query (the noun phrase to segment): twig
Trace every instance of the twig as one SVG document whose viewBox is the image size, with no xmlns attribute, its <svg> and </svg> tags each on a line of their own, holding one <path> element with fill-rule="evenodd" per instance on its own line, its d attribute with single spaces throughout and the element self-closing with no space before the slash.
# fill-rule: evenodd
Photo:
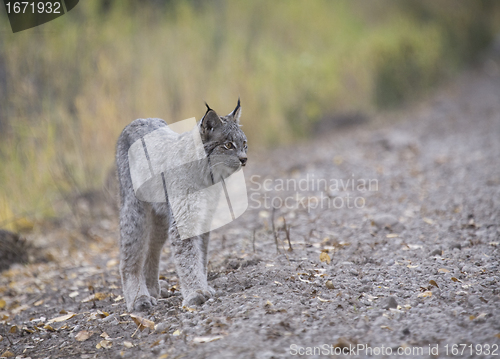
<svg viewBox="0 0 500 359">
<path fill-rule="evenodd" d="M 254 228 L 253 233 L 252 241 L 253 253 L 255 253 L 256 252 L 255 247 L 255 241 L 256 237 L 255 239 L 256 230 Z"/>
<path fill-rule="evenodd" d="M 274 220 L 275 212 L 276 208 L 274 206 L 273 208 L 271 221 L 272 225 L 272 230 L 274 238 L 277 251 L 277 253 L 281 252 L 279 250 L 278 237 L 275 229 L 275 225 Z"/>
<path fill-rule="evenodd" d="M 284 223 L 284 232 L 285 230 L 286 237 L 288 241 L 289 247 L 288 251 L 293 251 L 293 249 L 291 243 L 290 234 L 290 230 L 291 226 L 289 225 L 287 226 L 285 217 L 283 217 Z"/>
</svg>

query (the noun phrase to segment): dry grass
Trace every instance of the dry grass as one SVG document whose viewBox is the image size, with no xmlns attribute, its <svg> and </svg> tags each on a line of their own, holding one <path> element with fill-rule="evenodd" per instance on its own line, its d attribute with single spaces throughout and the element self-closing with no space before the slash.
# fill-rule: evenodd
<svg viewBox="0 0 500 359">
<path fill-rule="evenodd" d="M 160 117 L 172 122 L 204 114 L 203 100 L 221 112 L 228 113 L 234 106 L 239 95 L 242 99 L 244 128 L 252 146 L 284 143 L 306 136 L 312 124 L 323 116 L 337 112 L 372 111 L 378 106 L 397 104 L 429 87 L 444 74 L 460 66 L 461 53 L 447 53 L 454 24 L 454 17 L 462 19 L 461 26 L 477 26 L 477 16 L 484 16 L 484 10 L 474 3 L 446 8 L 451 3 L 437 8 L 432 2 L 411 9 L 384 1 L 375 3 L 339 1 L 222 1 L 203 3 L 183 0 L 163 7 L 144 3 L 144 7 L 132 6 L 128 1 L 115 1 L 109 10 L 103 11 L 100 0 L 85 0 L 70 13 L 41 27 L 11 35 L 7 22 L 0 23 L 0 160 L 0 227 L 19 229 L 38 219 L 64 211 L 64 202 L 57 202 L 67 193 L 101 187 L 113 163 L 115 141 L 123 127 L 133 119 L 141 117 Z M 499 16 L 497 6 L 486 21 L 479 19 L 487 25 Z"/>
</svg>

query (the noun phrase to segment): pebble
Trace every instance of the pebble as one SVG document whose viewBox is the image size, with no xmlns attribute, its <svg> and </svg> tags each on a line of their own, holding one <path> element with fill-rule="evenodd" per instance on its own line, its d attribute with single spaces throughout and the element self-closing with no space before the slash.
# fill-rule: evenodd
<svg viewBox="0 0 500 359">
<path fill-rule="evenodd" d="M 372 220 L 375 225 L 376 226 L 380 229 L 385 228 L 390 228 L 393 226 L 398 224 L 399 222 L 397 217 L 393 215 L 389 214 L 378 214 L 373 217 Z"/>
<path fill-rule="evenodd" d="M 440 248 L 433 250 L 430 254 L 430 256 L 435 256 L 439 255 L 440 257 L 442 254 L 442 250 Z"/>
<path fill-rule="evenodd" d="M 384 299 L 382 302 L 382 308 L 387 310 L 393 308 L 391 309 L 396 309 L 398 305 L 396 298 L 394 296 L 390 296 L 385 298 Z"/>
<path fill-rule="evenodd" d="M 479 298 L 478 296 L 474 295 L 470 295 L 468 298 L 468 303 L 472 306 L 476 307 L 477 306 L 481 306 L 483 303 Z"/>
<path fill-rule="evenodd" d="M 450 248 L 451 250 L 456 249 L 460 250 L 462 247 L 463 246 L 459 243 L 452 243 L 450 246 Z"/>
</svg>

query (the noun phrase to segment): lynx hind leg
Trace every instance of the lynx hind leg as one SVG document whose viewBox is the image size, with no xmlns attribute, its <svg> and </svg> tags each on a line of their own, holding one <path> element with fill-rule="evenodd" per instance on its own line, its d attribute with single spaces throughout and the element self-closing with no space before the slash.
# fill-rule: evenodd
<svg viewBox="0 0 500 359">
<path fill-rule="evenodd" d="M 181 285 L 181 291 L 183 298 L 183 305 L 190 307 L 200 305 L 210 298 L 214 293 L 213 289 L 208 286 L 206 271 L 206 256 L 204 248 L 204 241 L 202 236 L 198 236 L 181 240 L 177 230 L 171 232 L 173 257 L 175 262 Z"/>
<path fill-rule="evenodd" d="M 152 213 L 148 225 L 149 229 L 148 248 L 148 253 L 145 261 L 144 274 L 146 281 L 146 285 L 150 296 L 154 298 L 159 298 L 161 289 L 159 279 L 159 265 L 162 248 L 168 235 L 168 228 L 166 218 Z"/>
<path fill-rule="evenodd" d="M 156 300 L 150 296 L 146 284 L 146 279 L 144 275 L 144 267 L 147 254 L 148 242 L 148 235 L 146 225 L 146 215 L 144 205 L 134 197 L 125 200 L 122 204 L 120 216 L 120 270 L 122 281 L 122 286 L 127 305 L 128 312 L 137 311 L 146 311 L 156 304 Z"/>
</svg>

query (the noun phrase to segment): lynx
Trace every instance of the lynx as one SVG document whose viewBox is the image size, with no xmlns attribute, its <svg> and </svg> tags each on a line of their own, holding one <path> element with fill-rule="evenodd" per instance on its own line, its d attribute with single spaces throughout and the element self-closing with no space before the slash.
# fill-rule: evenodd
<svg viewBox="0 0 500 359">
<path fill-rule="evenodd" d="M 165 283 L 159 280 L 159 266 L 161 250 L 168 236 L 171 243 L 171 251 L 179 279 L 183 298 L 183 305 L 190 306 L 200 305 L 214 295 L 214 289 L 209 286 L 207 280 L 207 252 L 210 232 L 181 240 L 167 195 L 165 191 L 166 202 L 148 202 L 138 199 L 134 190 L 131 176 L 128 152 L 133 143 L 155 130 L 162 129 L 167 125 L 162 119 L 153 118 L 136 120 L 125 127 L 117 142 L 116 160 L 120 191 L 120 271 L 124 295 L 128 311 L 147 311 L 157 304 L 157 300 L 162 293 L 162 287 Z M 223 177 L 231 174 L 247 164 L 247 139 L 239 124 L 241 112 L 240 100 L 236 108 L 227 116 L 220 116 L 207 105 L 207 111 L 194 130 L 199 132 L 207 160 L 205 167 L 194 169 L 196 171 L 209 173 L 213 177 L 213 168 L 223 168 Z M 174 180 L 181 184 L 186 180 L 182 171 L 177 171 Z M 180 208 L 186 216 L 190 215 L 190 207 Z M 188 134 L 171 134 L 181 139 Z M 200 173 L 200 179 L 207 175 Z"/>
</svg>

